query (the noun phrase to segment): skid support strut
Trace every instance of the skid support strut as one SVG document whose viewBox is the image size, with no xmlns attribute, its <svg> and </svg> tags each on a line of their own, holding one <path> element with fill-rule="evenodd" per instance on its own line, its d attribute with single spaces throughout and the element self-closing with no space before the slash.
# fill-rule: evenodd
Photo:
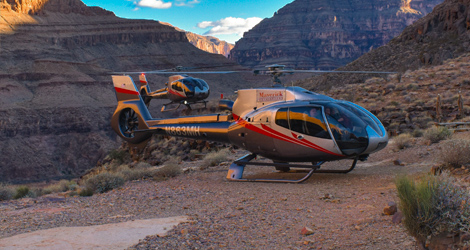
<svg viewBox="0 0 470 250">
<path fill-rule="evenodd" d="M 306 180 L 311 177 L 315 173 L 347 173 L 351 171 L 355 168 L 357 162 L 357 158 L 354 159 L 353 163 L 349 169 L 345 170 L 320 170 L 320 166 L 324 163 L 324 161 L 316 163 L 312 165 L 281 163 L 249 162 L 257 156 L 254 154 L 248 154 L 235 161 L 231 164 L 226 177 L 230 181 L 258 182 L 269 182 L 292 183 L 300 183 Z M 244 169 L 246 165 L 266 166 L 283 167 L 306 168 L 310 169 L 306 175 L 303 178 L 295 180 L 277 179 L 249 179 L 243 178 Z"/>
<path fill-rule="evenodd" d="M 228 170 L 227 179 L 231 181 L 264 182 L 270 182 L 293 183 L 300 183 L 306 180 L 311 177 L 311 175 L 325 162 L 320 162 L 315 165 L 290 164 L 286 163 L 275 163 L 253 162 L 249 162 L 257 156 L 254 154 L 248 154 L 233 162 Z M 243 178 L 243 172 L 246 165 L 266 166 L 283 167 L 292 167 L 305 168 L 309 168 L 310 170 L 307 175 L 300 179 L 296 180 L 274 179 L 249 179 Z"/>
</svg>

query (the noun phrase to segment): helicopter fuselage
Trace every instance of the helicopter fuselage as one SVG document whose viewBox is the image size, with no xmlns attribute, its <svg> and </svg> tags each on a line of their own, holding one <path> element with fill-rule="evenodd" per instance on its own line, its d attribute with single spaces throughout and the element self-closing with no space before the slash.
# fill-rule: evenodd
<svg viewBox="0 0 470 250">
<path fill-rule="evenodd" d="M 120 90 L 116 89 L 118 96 L 119 103 L 112 120 L 112 125 L 117 134 L 132 143 L 140 143 L 149 137 L 152 133 L 230 143 L 254 153 L 279 162 L 307 162 L 326 161 L 365 156 L 386 147 L 388 140 L 388 136 L 382 124 L 375 116 L 365 109 L 353 103 L 334 99 L 327 96 L 308 91 L 299 87 L 277 87 L 273 88 L 249 89 L 238 90 L 238 97 L 233 104 L 231 114 L 221 114 L 183 117 L 166 119 L 152 119 L 136 90 L 135 96 L 125 100 L 119 97 Z M 124 115 L 126 110 L 133 110 L 137 115 L 136 122 L 131 124 L 137 124 L 133 130 L 123 124 L 130 119 L 130 115 Z M 133 83 L 129 77 L 128 84 L 131 90 Z"/>
<path fill-rule="evenodd" d="M 387 145 L 388 137 L 381 123 L 370 113 L 364 109 L 350 102 L 340 101 L 299 88 L 251 89 L 238 91 L 239 98 L 235 101 L 231 115 L 215 115 L 180 118 L 150 127 L 151 130 L 158 130 L 160 134 L 227 142 L 238 146 L 251 152 L 277 161 L 294 162 L 311 162 L 356 157 L 360 155 L 367 155 L 383 148 Z"/>
</svg>

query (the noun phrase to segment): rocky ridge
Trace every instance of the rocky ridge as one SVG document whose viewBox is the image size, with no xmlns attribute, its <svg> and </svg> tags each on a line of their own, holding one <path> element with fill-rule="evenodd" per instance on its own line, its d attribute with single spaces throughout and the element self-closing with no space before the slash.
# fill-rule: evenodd
<svg viewBox="0 0 470 250">
<path fill-rule="evenodd" d="M 436 7 L 431 13 L 409 26 L 398 36 L 385 45 L 360 57 L 360 58 L 341 68 L 341 70 L 358 71 L 356 70 L 389 71 L 397 71 L 402 73 L 408 70 L 413 70 L 434 65 L 440 65 L 446 60 L 458 57 L 470 52 L 470 1 L 466 0 L 447 0 Z M 358 83 L 362 82 L 371 75 L 331 74 L 327 75 L 313 78 L 299 82 L 299 85 L 312 89 L 327 89 L 332 86 L 337 86 L 352 83 Z"/>
<path fill-rule="evenodd" d="M 229 55 L 231 50 L 234 46 L 234 45 L 218 39 L 218 38 L 210 36 L 204 36 L 195 34 L 190 32 L 186 32 L 186 35 L 191 44 L 202 50 L 212 53 L 221 54 L 228 58 Z"/>
<path fill-rule="evenodd" d="M 410 133 L 433 126 L 437 122 L 445 122 L 470 121 L 470 52 L 457 58 L 448 60 L 441 65 L 425 67 L 415 71 L 408 71 L 400 76 L 395 74 L 385 78 L 377 77 L 371 78 L 362 83 L 352 84 L 345 86 L 334 87 L 325 92 L 334 98 L 352 101 L 368 109 L 378 117 L 391 135 L 395 135 L 406 132 Z M 441 114 L 437 113 L 438 97 L 439 95 Z M 462 113 L 459 109 L 459 98 L 462 103 Z"/>
<path fill-rule="evenodd" d="M 189 43 L 185 34 L 158 22 L 146 20 L 129 20 L 116 17 L 113 13 L 96 7 L 88 7 L 78 0 L 20 1 L 0 0 L 0 149 L 2 153 L 0 167 L 1 172 L 0 181 L 11 181 L 20 182 L 54 178 L 65 178 L 79 175 L 96 164 L 97 160 L 112 148 L 116 148 L 120 142 L 109 126 L 109 121 L 115 107 L 116 101 L 109 74 L 113 71 L 137 71 L 172 68 L 178 65 L 193 66 L 220 65 L 232 69 L 237 66 L 221 55 L 215 55 L 199 50 Z M 230 94 L 244 82 L 239 76 L 221 79 L 215 76 L 210 76 L 204 79 L 211 85 L 211 91 L 216 94 L 222 92 Z M 168 81 L 164 76 L 148 76 L 152 89 L 162 86 L 153 86 Z"/>
<path fill-rule="evenodd" d="M 175 29 L 185 33 L 187 38 L 191 44 L 200 49 L 207 52 L 217 54 L 221 54 L 228 58 L 230 51 L 234 46 L 234 45 L 225 41 L 222 41 L 215 37 L 199 35 L 191 32 L 185 31 L 177 27 L 175 27 L 168 23 L 164 22 L 159 23 L 170 26 L 175 28 Z"/>
<path fill-rule="evenodd" d="M 245 34 L 236 44 L 230 55 L 231 59 L 245 66 L 254 67 L 277 63 L 296 68 L 334 69 L 344 65 L 356 59 L 365 53 L 384 45 L 403 30 L 406 26 L 411 24 L 431 11 L 434 6 L 442 2 L 442 0 L 434 0 L 428 1 L 420 0 L 406 1 L 394 0 L 366 1 L 352 0 L 330 1 L 324 0 L 318 1 L 296 0 L 276 12 L 273 17 L 265 19 Z"/>
</svg>

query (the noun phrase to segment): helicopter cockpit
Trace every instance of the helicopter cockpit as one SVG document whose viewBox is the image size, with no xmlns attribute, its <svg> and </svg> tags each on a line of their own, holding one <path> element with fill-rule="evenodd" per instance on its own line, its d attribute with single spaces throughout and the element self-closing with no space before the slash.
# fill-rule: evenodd
<svg viewBox="0 0 470 250">
<path fill-rule="evenodd" d="M 209 86 L 204 80 L 190 77 L 186 77 L 173 82 L 172 81 L 171 88 L 174 90 L 185 93 L 186 97 L 191 98 L 195 97 L 199 99 L 206 99 L 209 94 Z"/>
<path fill-rule="evenodd" d="M 386 146 L 387 145 L 376 145 L 370 148 L 371 139 L 375 142 L 375 137 L 383 137 L 385 132 L 380 122 L 374 120 L 374 116 L 364 109 L 352 103 L 344 101 L 338 102 L 312 102 L 307 106 L 282 108 L 278 110 L 276 114 L 275 123 L 280 126 L 291 130 L 298 133 L 298 139 L 303 139 L 304 136 L 310 136 L 320 138 L 333 140 L 344 155 L 348 156 L 365 154 Z"/>
</svg>

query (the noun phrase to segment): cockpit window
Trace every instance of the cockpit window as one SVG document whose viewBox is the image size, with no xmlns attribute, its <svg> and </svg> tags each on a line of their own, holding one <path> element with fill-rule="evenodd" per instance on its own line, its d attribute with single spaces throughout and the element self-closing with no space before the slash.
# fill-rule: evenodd
<svg viewBox="0 0 470 250">
<path fill-rule="evenodd" d="M 360 154 L 368 147 L 368 135 L 366 130 L 367 124 L 351 110 L 335 103 L 328 103 L 324 105 L 325 114 L 331 130 L 337 144 L 344 154 L 349 155 Z"/>
<path fill-rule="evenodd" d="M 279 109 L 276 115 L 275 123 L 280 126 L 294 131 L 303 134 L 326 139 L 331 139 L 328 129 L 324 121 L 322 112 L 321 107 L 295 107 L 291 108 L 285 108 Z"/>
<path fill-rule="evenodd" d="M 276 114 L 275 123 L 280 126 L 285 128 L 290 129 L 288 121 L 288 108 L 282 108 L 278 110 Z"/>
<path fill-rule="evenodd" d="M 289 109 L 289 118 L 291 129 L 292 130 L 303 134 L 321 138 L 329 139 L 331 138 L 327 128 L 324 122 L 322 112 L 320 107 L 294 107 Z"/>
<path fill-rule="evenodd" d="M 182 87 L 182 83 L 180 81 L 176 81 L 173 85 L 172 83 L 172 88 L 177 91 L 181 91 L 179 92 L 183 91 Z"/>
<path fill-rule="evenodd" d="M 384 135 L 382 129 L 379 127 L 381 127 L 380 122 L 373 119 L 374 116 L 368 111 L 361 107 L 355 104 L 348 102 L 344 102 L 339 104 L 341 105 L 349 110 L 359 117 L 365 122 L 381 136 L 383 136 Z"/>
</svg>

